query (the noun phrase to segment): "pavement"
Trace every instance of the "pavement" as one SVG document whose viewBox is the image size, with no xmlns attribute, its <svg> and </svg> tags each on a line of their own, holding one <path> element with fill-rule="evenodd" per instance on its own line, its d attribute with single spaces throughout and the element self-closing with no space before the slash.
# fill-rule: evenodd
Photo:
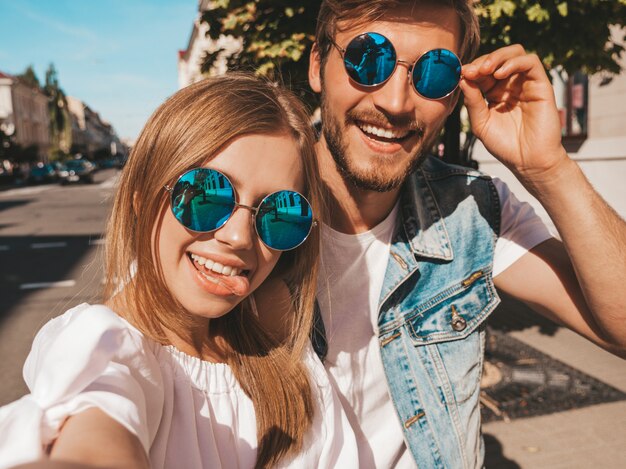
<svg viewBox="0 0 626 469">
<path fill-rule="evenodd" d="M 486 469 L 512 469 L 516 468 L 549 469 L 573 469 L 577 468 L 612 469 L 626 469 L 626 398 L 611 402 L 605 402 L 527 418 L 504 419 L 488 422 L 483 425 L 486 447 Z M 607 352 L 567 329 L 559 327 L 545 320 L 539 321 L 528 319 L 534 317 L 519 304 L 506 302 L 491 323 L 510 337 L 585 375 L 604 384 L 616 394 L 626 393 L 626 361 Z"/>
</svg>

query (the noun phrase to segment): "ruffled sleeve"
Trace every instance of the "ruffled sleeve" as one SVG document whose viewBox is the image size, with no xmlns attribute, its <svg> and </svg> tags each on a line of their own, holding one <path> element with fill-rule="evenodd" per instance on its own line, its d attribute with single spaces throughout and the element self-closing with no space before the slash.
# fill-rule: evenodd
<svg viewBox="0 0 626 469">
<path fill-rule="evenodd" d="M 47 446 L 57 437 L 61 426 L 68 417 L 93 407 L 99 408 L 138 437 L 147 454 L 157 431 L 163 406 L 162 378 L 158 363 L 152 352 L 154 345 L 107 307 L 83 304 L 50 321 L 38 332 L 24 367 L 24 378 L 31 393 L 0 409 L 0 469 L 43 457 Z"/>
</svg>

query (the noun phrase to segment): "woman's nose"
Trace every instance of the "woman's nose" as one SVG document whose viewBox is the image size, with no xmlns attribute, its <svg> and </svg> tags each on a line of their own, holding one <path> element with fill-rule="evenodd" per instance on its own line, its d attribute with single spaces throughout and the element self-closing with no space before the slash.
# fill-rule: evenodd
<svg viewBox="0 0 626 469">
<path fill-rule="evenodd" d="M 215 232 L 215 239 L 230 246 L 232 249 L 241 250 L 251 249 L 253 245 L 253 236 L 255 235 L 253 225 L 253 219 L 251 211 L 244 207 L 236 206 L 233 212 L 225 224 Z"/>
</svg>

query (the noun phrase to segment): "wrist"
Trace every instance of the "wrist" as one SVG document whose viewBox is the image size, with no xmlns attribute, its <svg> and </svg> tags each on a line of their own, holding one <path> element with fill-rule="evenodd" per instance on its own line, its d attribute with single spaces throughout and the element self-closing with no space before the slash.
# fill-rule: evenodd
<svg viewBox="0 0 626 469">
<path fill-rule="evenodd" d="M 554 163 L 548 166 L 516 172 L 516 176 L 525 188 L 535 197 L 540 200 L 546 196 L 562 193 L 566 193 L 576 186 L 580 184 L 580 177 L 585 178 L 577 163 L 568 156 L 564 149 L 562 153 L 553 159 Z"/>
</svg>

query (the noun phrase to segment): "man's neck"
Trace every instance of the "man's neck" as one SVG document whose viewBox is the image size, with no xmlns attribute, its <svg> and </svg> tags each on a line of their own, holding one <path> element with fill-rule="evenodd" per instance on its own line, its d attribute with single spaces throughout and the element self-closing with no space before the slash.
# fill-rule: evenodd
<svg viewBox="0 0 626 469">
<path fill-rule="evenodd" d="M 399 188 L 386 192 L 379 192 L 360 189 L 344 179 L 338 169 L 322 137 L 316 146 L 316 150 L 322 178 L 327 187 L 330 198 L 328 202 L 330 213 L 330 226 L 337 231 L 349 234 L 356 234 L 368 231 L 384 220 L 391 212 L 399 195 Z"/>
</svg>

